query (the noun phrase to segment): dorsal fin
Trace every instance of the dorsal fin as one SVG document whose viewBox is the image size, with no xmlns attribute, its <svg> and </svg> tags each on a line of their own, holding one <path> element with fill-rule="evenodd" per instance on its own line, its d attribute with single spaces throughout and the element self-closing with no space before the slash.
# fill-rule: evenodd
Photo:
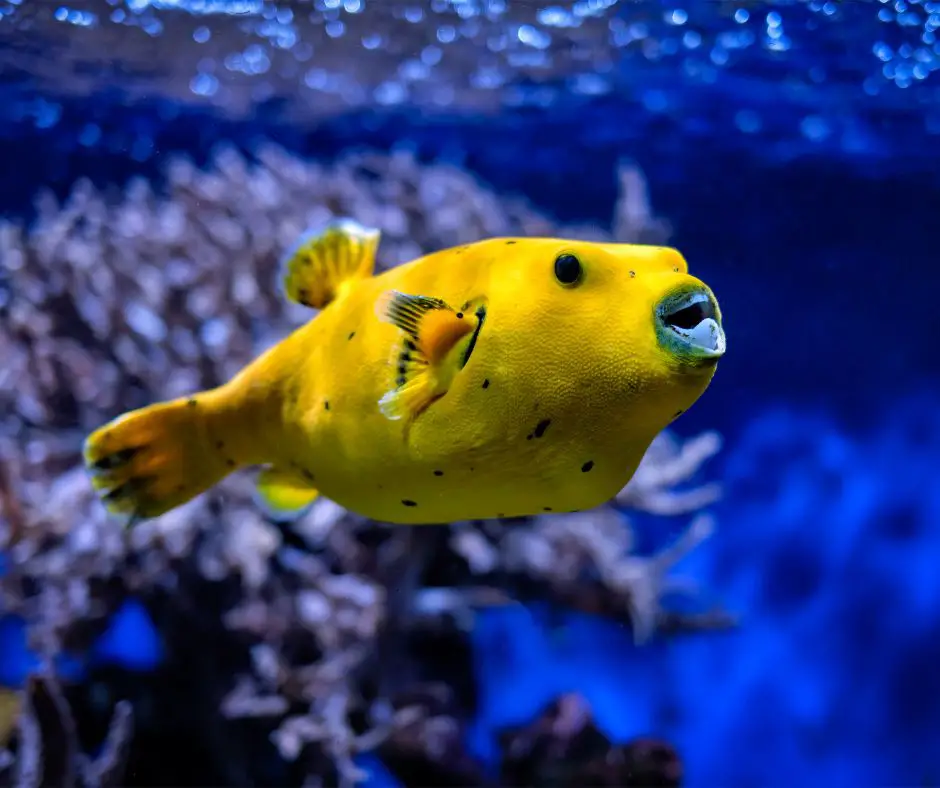
<svg viewBox="0 0 940 788">
<path fill-rule="evenodd" d="M 313 308 L 322 309 L 339 295 L 345 285 L 355 280 L 368 278 L 373 272 L 380 231 L 375 228 L 368 228 L 351 219 L 337 219 L 319 229 L 306 232 L 283 258 L 283 286 L 287 297 L 291 300 Z"/>
</svg>

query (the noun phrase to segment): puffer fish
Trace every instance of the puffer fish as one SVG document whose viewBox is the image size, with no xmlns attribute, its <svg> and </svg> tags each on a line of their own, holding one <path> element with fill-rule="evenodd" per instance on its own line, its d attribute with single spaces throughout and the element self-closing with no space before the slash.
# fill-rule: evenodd
<svg viewBox="0 0 940 788">
<path fill-rule="evenodd" d="M 277 519 L 298 516 L 321 494 L 353 512 L 387 523 L 428 524 L 586 510 L 610 500 L 629 481 L 654 437 L 703 395 L 727 346 L 719 306 L 709 286 L 689 274 L 685 258 L 673 248 L 552 238 L 493 238 L 432 253 L 374 276 L 379 231 L 344 218 L 306 235 L 285 255 L 282 279 L 287 298 L 319 311 L 311 320 L 260 355 L 222 386 L 129 412 L 91 433 L 84 445 L 85 463 L 108 510 L 140 519 L 160 515 L 203 493 L 238 468 L 260 466 L 256 489 L 262 503 Z"/>
</svg>

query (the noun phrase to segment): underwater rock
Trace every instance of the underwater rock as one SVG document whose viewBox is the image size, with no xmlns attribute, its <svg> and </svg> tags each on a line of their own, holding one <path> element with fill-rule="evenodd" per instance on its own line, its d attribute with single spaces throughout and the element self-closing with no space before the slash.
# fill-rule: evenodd
<svg viewBox="0 0 940 788">
<path fill-rule="evenodd" d="M 557 699 L 538 719 L 519 729 L 504 732 L 501 737 L 505 753 L 500 778 L 500 786 L 608 786 L 612 788 L 674 788 L 682 783 L 682 764 L 677 754 L 668 744 L 651 739 L 638 739 L 622 745 L 614 745 L 594 726 L 589 709 L 582 699 L 575 695 L 567 695 Z"/>
</svg>

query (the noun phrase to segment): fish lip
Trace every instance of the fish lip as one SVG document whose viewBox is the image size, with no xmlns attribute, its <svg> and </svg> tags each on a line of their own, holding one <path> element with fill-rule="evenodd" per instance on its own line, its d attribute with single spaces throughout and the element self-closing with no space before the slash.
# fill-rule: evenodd
<svg viewBox="0 0 940 788">
<path fill-rule="evenodd" d="M 717 302 L 709 289 L 701 285 L 680 287 L 666 295 L 657 305 L 655 320 L 659 343 L 681 361 L 698 366 L 716 362 L 726 353 L 726 339 Z"/>
</svg>

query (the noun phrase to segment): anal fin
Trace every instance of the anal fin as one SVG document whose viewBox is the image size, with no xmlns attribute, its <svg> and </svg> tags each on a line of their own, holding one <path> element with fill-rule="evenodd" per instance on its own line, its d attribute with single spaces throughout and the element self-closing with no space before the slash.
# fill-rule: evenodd
<svg viewBox="0 0 940 788">
<path fill-rule="evenodd" d="M 272 466 L 261 471 L 256 482 L 257 493 L 264 508 L 276 519 L 289 519 L 301 513 L 315 501 L 319 494 L 317 489 L 293 470 Z"/>
<path fill-rule="evenodd" d="M 287 253 L 282 262 L 283 271 L 282 280 L 287 299 L 313 308 L 322 309 L 339 295 L 344 285 L 354 280 L 368 278 L 373 272 L 380 233 L 378 229 L 366 227 L 351 219 L 338 219 L 319 229 L 307 231 Z"/>
</svg>

